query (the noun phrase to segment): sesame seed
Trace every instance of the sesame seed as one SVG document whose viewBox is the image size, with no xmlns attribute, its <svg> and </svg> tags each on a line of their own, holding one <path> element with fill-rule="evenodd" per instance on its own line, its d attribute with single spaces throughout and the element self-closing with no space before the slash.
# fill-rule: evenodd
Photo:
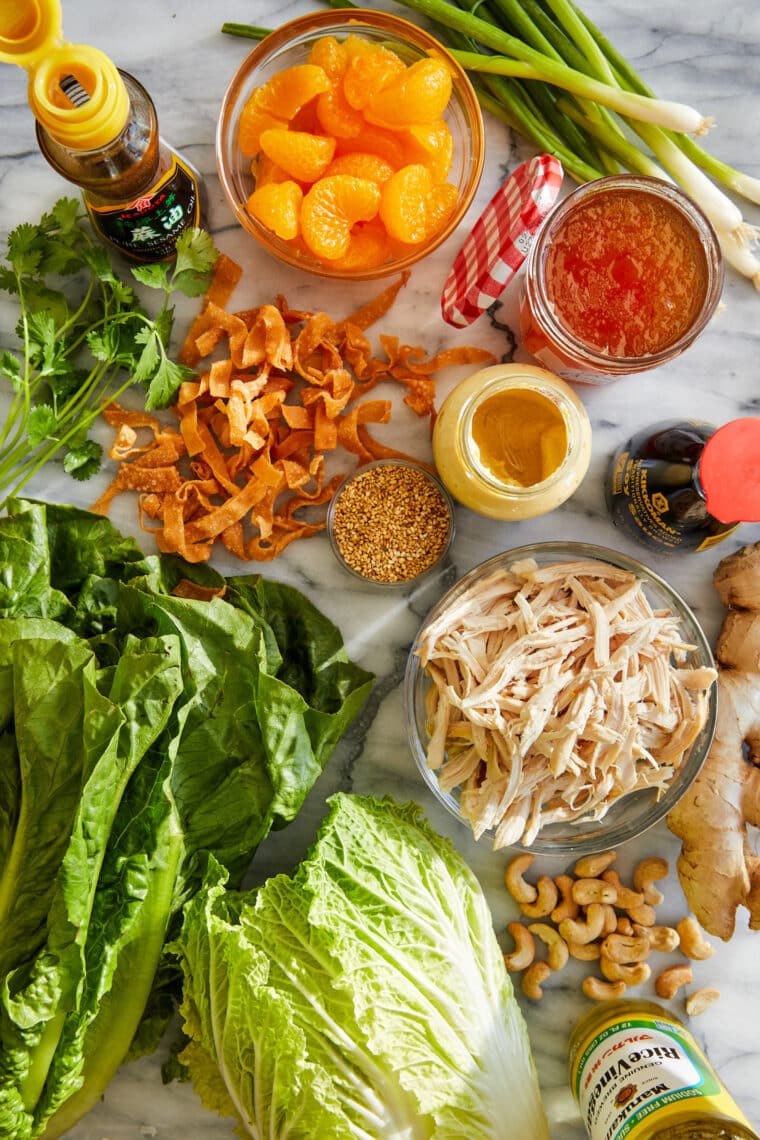
<svg viewBox="0 0 760 1140">
<path fill-rule="evenodd" d="M 447 502 L 437 485 L 423 469 L 405 464 L 389 462 L 360 471 L 339 493 L 333 508 L 332 529 L 333 539 L 341 556 L 350 568 L 364 577 L 382 583 L 398 583 L 414 579 L 434 565 L 445 552 L 451 525 L 451 512 Z"/>
</svg>

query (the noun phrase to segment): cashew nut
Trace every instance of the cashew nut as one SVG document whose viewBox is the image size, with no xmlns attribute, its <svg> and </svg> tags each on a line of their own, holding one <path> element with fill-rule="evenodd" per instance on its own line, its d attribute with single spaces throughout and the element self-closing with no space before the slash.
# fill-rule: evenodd
<svg viewBox="0 0 760 1140">
<path fill-rule="evenodd" d="M 602 954 L 611 961 L 620 964 L 634 963 L 645 960 L 650 954 L 650 944 L 646 938 L 612 933 L 603 940 L 601 948 Z"/>
<path fill-rule="evenodd" d="M 549 916 L 558 903 L 558 889 L 549 875 L 541 875 L 537 883 L 537 896 L 535 901 L 519 903 L 521 912 L 527 917 L 534 918 L 541 918 Z"/>
<path fill-rule="evenodd" d="M 548 946 L 547 960 L 552 970 L 557 971 L 563 968 L 567 963 L 569 955 L 568 946 L 557 929 L 545 923 L 534 923 L 529 925 L 528 930 L 534 935 L 542 940 Z"/>
<path fill-rule="evenodd" d="M 617 859 L 617 853 L 613 850 L 594 854 L 582 858 L 577 861 L 574 868 L 574 872 L 577 878 L 597 878 Z"/>
<path fill-rule="evenodd" d="M 602 980 L 594 976 L 588 976 L 583 980 L 582 987 L 583 993 L 592 1000 L 601 1001 L 615 1000 L 623 997 L 627 988 L 623 981 L 611 982 Z"/>
<path fill-rule="evenodd" d="M 614 907 L 610 903 L 603 904 L 605 913 L 605 919 L 602 932 L 602 935 L 605 936 L 616 932 L 618 917 Z"/>
<path fill-rule="evenodd" d="M 695 918 L 688 916 L 677 923 L 676 929 L 680 937 L 680 947 L 683 954 L 688 958 L 694 960 L 705 960 L 713 956 L 714 948 L 704 937 L 698 923 Z"/>
<path fill-rule="evenodd" d="M 672 999 L 682 986 L 691 984 L 693 977 L 691 965 L 675 965 L 667 968 L 659 974 L 655 980 L 655 990 L 658 996 L 664 999 Z"/>
<path fill-rule="evenodd" d="M 513 972 L 526 969 L 532 963 L 535 956 L 535 944 L 533 936 L 527 928 L 517 921 L 508 924 L 507 928 L 515 943 L 515 948 L 512 953 L 504 955 L 504 962 L 508 971 Z"/>
<path fill-rule="evenodd" d="M 644 898 L 642 894 L 627 887 L 622 883 L 616 870 L 609 869 L 604 871 L 601 877 L 605 882 L 615 887 L 617 894 L 616 904 L 620 909 L 627 910 L 633 907 L 636 907 L 644 903 Z"/>
<path fill-rule="evenodd" d="M 584 961 L 599 960 L 601 953 L 600 945 L 596 940 L 588 943 L 567 942 L 569 953 L 573 958 Z"/>
<path fill-rule="evenodd" d="M 526 996 L 534 1000 L 540 1000 L 543 996 L 543 992 L 542 985 L 551 974 L 552 970 L 548 963 L 543 961 L 535 961 L 526 969 L 522 976 L 522 989 Z"/>
<path fill-rule="evenodd" d="M 617 891 L 615 887 L 598 878 L 580 878 L 575 881 L 572 888 L 572 899 L 581 906 L 587 906 L 594 902 L 608 904 L 615 904 L 617 900 Z"/>
<path fill-rule="evenodd" d="M 595 941 L 602 933 L 606 919 L 606 910 L 603 904 L 591 903 L 587 909 L 585 918 L 563 920 L 559 926 L 559 931 L 564 940 L 569 943 L 580 943 L 585 944 Z"/>
<path fill-rule="evenodd" d="M 575 919 L 579 913 L 579 905 L 572 899 L 573 878 L 569 875 L 557 875 L 554 881 L 561 896 L 561 901 L 551 913 L 551 919 L 558 926 L 565 918 Z"/>
<path fill-rule="evenodd" d="M 505 884 L 512 897 L 519 903 L 529 903 L 535 901 L 537 894 L 536 887 L 524 880 L 523 875 L 535 860 L 535 856 L 529 853 L 523 853 L 512 860 L 507 867 L 505 873 Z"/>
<path fill-rule="evenodd" d="M 639 924 L 634 924 L 633 933 L 638 936 L 647 938 L 652 950 L 669 953 L 677 949 L 680 939 L 678 931 L 668 926 L 658 925 L 646 927 Z"/>
<path fill-rule="evenodd" d="M 600 961 L 601 972 L 608 981 L 622 981 L 628 986 L 640 986 L 648 980 L 651 974 L 651 967 L 645 962 L 638 962 L 630 964 L 620 964 L 609 959 L 606 955 L 602 953 Z"/>
<path fill-rule="evenodd" d="M 654 886 L 654 882 L 666 878 L 669 872 L 669 863 L 662 857 L 648 857 L 641 861 L 634 870 L 633 877 L 634 888 L 644 896 L 644 901 L 653 906 L 661 905 L 664 897 L 660 891 Z"/>
<path fill-rule="evenodd" d="M 720 991 L 715 988 L 709 987 L 703 987 L 693 992 L 686 1000 L 685 1005 L 686 1013 L 690 1016 L 696 1016 L 702 1013 L 712 1004 L 721 997 Z"/>
<path fill-rule="evenodd" d="M 632 935 L 635 933 L 634 926 L 630 919 L 624 916 L 618 918 L 615 932 L 625 935 Z"/>
<path fill-rule="evenodd" d="M 649 927 L 654 925 L 656 921 L 656 913 L 654 907 L 645 903 L 635 907 L 629 908 L 627 912 L 632 921 L 637 924 L 642 926 Z"/>
</svg>

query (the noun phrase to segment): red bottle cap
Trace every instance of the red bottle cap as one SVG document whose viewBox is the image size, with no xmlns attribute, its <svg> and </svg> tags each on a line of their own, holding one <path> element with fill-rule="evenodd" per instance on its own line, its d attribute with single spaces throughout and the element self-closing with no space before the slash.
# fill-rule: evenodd
<svg viewBox="0 0 760 1140">
<path fill-rule="evenodd" d="M 460 249 L 444 287 L 441 298 L 441 307 L 444 320 L 457 327 L 464 328 L 470 324 L 500 296 L 507 284 L 524 262 L 537 230 L 557 199 L 563 178 L 563 169 L 557 158 L 544 154 L 522 163 L 498 190 L 477 221 Z"/>
<path fill-rule="evenodd" d="M 706 443 L 699 461 L 699 477 L 704 493 L 708 512 L 722 523 L 760 522 L 760 417 L 747 417 L 732 421 L 719 428 Z"/>
</svg>

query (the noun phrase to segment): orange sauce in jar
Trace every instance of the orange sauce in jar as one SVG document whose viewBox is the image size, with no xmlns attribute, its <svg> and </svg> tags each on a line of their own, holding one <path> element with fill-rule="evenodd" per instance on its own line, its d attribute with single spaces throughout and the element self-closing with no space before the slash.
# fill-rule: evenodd
<svg viewBox="0 0 760 1140">
<path fill-rule="evenodd" d="M 707 286 L 707 262 L 700 238 L 684 215 L 669 202 L 641 191 L 614 190 L 582 203 L 560 226 L 548 250 L 545 269 L 547 294 L 559 321 L 584 344 L 613 357 L 638 357 L 662 351 L 681 337 L 691 326 L 703 305 Z"/>
<path fill-rule="evenodd" d="M 544 222 L 531 249 L 522 285 L 520 320 L 523 345 L 541 364 L 567 380 L 601 384 L 620 376 L 650 369 L 675 358 L 696 339 L 715 311 L 721 295 L 724 269 L 718 238 L 708 219 L 689 197 L 665 180 L 620 174 L 584 184 L 561 201 Z"/>
</svg>

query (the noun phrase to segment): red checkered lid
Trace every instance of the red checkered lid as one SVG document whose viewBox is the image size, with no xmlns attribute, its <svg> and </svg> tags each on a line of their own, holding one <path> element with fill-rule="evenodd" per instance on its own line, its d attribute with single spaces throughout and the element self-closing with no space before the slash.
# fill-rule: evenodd
<svg viewBox="0 0 760 1140">
<path fill-rule="evenodd" d="M 525 260 L 537 230 L 557 199 L 563 178 L 563 169 L 559 161 L 551 155 L 543 154 L 522 163 L 499 189 L 484 210 L 458 253 L 441 295 L 442 315 L 449 324 L 462 328 L 472 323 L 501 293 Z"/>
</svg>

